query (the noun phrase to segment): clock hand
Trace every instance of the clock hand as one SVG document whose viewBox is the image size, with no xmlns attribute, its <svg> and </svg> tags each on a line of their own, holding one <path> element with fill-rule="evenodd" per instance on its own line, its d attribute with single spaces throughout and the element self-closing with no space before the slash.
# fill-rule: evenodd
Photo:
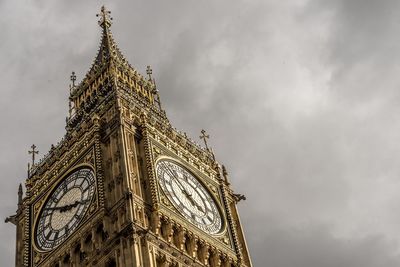
<svg viewBox="0 0 400 267">
<path fill-rule="evenodd" d="M 47 210 L 59 210 L 61 212 L 65 212 L 79 205 L 79 204 L 83 204 L 89 201 L 87 200 L 83 200 L 85 201 L 75 201 L 74 203 L 62 206 L 57 207 L 53 207 L 45 208 Z"/>
<path fill-rule="evenodd" d="M 175 180 L 180 187 L 182 192 L 187 198 L 193 206 L 198 207 L 196 208 L 202 212 L 204 212 L 204 210 L 197 202 L 188 191 L 183 185 L 180 180 L 179 176 L 177 174 Z"/>
<path fill-rule="evenodd" d="M 64 212 L 72 208 L 72 207 L 69 206 L 71 205 L 65 205 L 67 206 L 53 207 L 45 208 L 45 210 L 57 210 L 61 212 Z"/>
<path fill-rule="evenodd" d="M 164 165 L 165 167 L 168 171 L 171 176 L 175 178 L 174 180 L 176 181 L 182 192 L 186 195 L 190 195 L 186 189 L 183 185 L 179 180 L 180 179 L 175 170 L 171 170 L 171 168 L 166 164 Z"/>
<path fill-rule="evenodd" d="M 180 178 L 176 172 L 177 171 L 173 170 L 171 171 L 176 175 L 174 175 L 176 179 L 175 180 L 180 187 L 183 193 L 188 196 L 192 196 L 191 195 L 183 184 L 181 183 Z"/>
<path fill-rule="evenodd" d="M 204 212 L 204 211 L 203 207 L 199 204 L 198 203 L 191 195 L 190 198 L 193 202 L 192 201 L 192 205 L 194 202 L 194 206 L 196 206 L 199 211 Z"/>
<path fill-rule="evenodd" d="M 193 206 L 195 206 L 199 211 L 204 212 L 204 211 L 203 207 L 199 204 L 198 203 L 192 196 L 193 195 L 183 192 L 189 201 L 192 205 Z"/>
<path fill-rule="evenodd" d="M 75 201 L 74 203 L 67 205 L 61 208 L 63 209 L 60 209 L 60 212 L 65 212 L 75 207 L 79 204 L 81 203 L 79 201 Z"/>
<path fill-rule="evenodd" d="M 180 188 L 182 192 L 187 198 L 192 205 L 202 212 L 204 212 L 204 210 L 202 206 L 201 206 L 193 199 L 191 194 L 186 190 L 185 186 L 181 183 L 180 178 L 175 170 L 171 169 L 167 164 L 164 164 L 165 168 L 169 171 L 170 175 L 175 178 L 175 180 Z M 185 178 L 187 179 L 186 175 Z"/>
<path fill-rule="evenodd" d="M 49 208 L 45 208 L 45 210 L 59 210 L 64 207 L 47 207 Z"/>
<path fill-rule="evenodd" d="M 75 201 L 74 203 L 64 206 L 64 209 L 60 209 L 60 212 L 64 212 L 69 210 L 79 205 L 79 204 L 83 204 L 89 201 L 90 200 L 86 200 L 82 201 Z"/>
<path fill-rule="evenodd" d="M 188 198 L 192 205 L 198 207 L 196 208 L 202 212 L 204 212 L 204 210 L 197 202 L 192 196 L 193 195 L 189 193 L 179 180 L 179 178 L 177 178 L 176 181 L 180 184 L 183 189 L 182 191 L 187 198 Z"/>
<path fill-rule="evenodd" d="M 185 191 L 182 191 L 183 193 L 193 206 L 195 206 L 195 202 L 191 196 L 190 194 Z"/>
</svg>

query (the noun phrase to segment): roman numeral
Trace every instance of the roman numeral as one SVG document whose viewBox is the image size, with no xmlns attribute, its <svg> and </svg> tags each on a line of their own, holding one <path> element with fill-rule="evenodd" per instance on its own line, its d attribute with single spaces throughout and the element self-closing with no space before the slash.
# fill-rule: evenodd
<svg viewBox="0 0 400 267">
<path fill-rule="evenodd" d="M 67 183 L 63 183 L 62 185 L 62 189 L 65 195 L 66 192 L 67 193 L 68 190 Z"/>
<path fill-rule="evenodd" d="M 58 230 L 57 232 L 55 232 L 54 240 L 57 240 L 59 235 L 59 234 Z"/>
<path fill-rule="evenodd" d="M 59 198 L 58 200 L 57 195 L 53 194 L 55 195 L 52 195 L 51 200 L 53 202 L 58 202 Z"/>
<path fill-rule="evenodd" d="M 45 236 L 47 240 L 49 240 L 52 233 L 50 230 L 47 235 L 46 233 L 46 236 Z"/>
<path fill-rule="evenodd" d="M 43 233 L 44 229 L 43 230 L 43 225 L 40 225 L 40 226 L 37 231 L 37 233 L 39 236 Z"/>
<path fill-rule="evenodd" d="M 46 219 L 44 218 L 50 215 L 50 214 L 49 210 L 48 210 L 45 208 L 42 214 L 42 219 Z"/>
</svg>

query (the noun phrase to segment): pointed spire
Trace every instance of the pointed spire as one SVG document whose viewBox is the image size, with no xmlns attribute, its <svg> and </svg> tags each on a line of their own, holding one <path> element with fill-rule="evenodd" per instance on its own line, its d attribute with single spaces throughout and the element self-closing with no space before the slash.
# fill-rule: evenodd
<svg viewBox="0 0 400 267">
<path fill-rule="evenodd" d="M 133 69 L 124 57 L 117 46 L 114 40 L 111 32 L 110 27 L 112 23 L 111 12 L 106 9 L 104 5 L 103 7 L 102 5 L 100 13 L 96 15 L 99 19 L 98 23 L 103 30 L 99 48 L 97 55 L 90 69 L 80 84 L 80 85 L 90 83 L 90 80 L 100 73 L 104 67 L 111 63 L 117 64 L 121 64 L 129 67 Z M 78 84 L 72 92 L 74 95 L 74 91 L 79 90 L 79 86 Z"/>
<path fill-rule="evenodd" d="M 84 76 L 82 80 L 78 83 L 73 82 L 74 86 L 70 86 L 71 89 L 70 96 L 71 105 L 69 117 L 74 119 L 74 115 L 79 112 L 82 102 L 77 101 L 78 97 L 84 93 L 83 91 L 87 89 L 88 85 L 98 78 L 99 75 L 103 74 L 106 69 L 116 69 L 117 66 L 127 69 L 132 72 L 136 73 L 136 71 L 128 62 L 122 54 L 113 38 L 110 28 L 112 23 L 111 12 L 107 10 L 103 5 L 100 11 L 96 16 L 99 17 L 98 24 L 102 28 L 100 44 L 95 58 L 88 72 Z M 67 118 L 67 128 L 69 123 L 69 118 Z M 74 75 L 71 76 L 71 80 L 72 78 Z"/>
<path fill-rule="evenodd" d="M 155 95 L 155 99 L 154 100 L 158 105 L 159 110 L 162 110 L 160 98 L 157 88 L 155 80 L 152 76 L 153 72 L 152 67 L 148 65 L 146 69 L 146 72 L 148 76 L 148 80 L 152 85 L 152 90 L 151 92 Z"/>
<path fill-rule="evenodd" d="M 70 87 L 70 97 L 68 98 L 69 106 L 69 115 L 70 119 L 72 117 L 73 109 L 72 103 L 73 103 L 72 99 L 71 98 L 71 94 L 73 90 L 74 90 L 76 86 L 75 81 L 76 83 L 76 78 L 77 78 L 75 73 L 73 70 L 72 73 L 70 77 L 70 79 L 72 83 L 69 87 Z"/>
<path fill-rule="evenodd" d="M 72 101 L 70 109 L 69 120 L 67 117 L 67 126 L 72 124 L 76 125 L 77 121 L 80 120 L 79 113 L 84 106 L 85 96 L 83 100 L 79 100 L 79 97 L 87 93 L 86 90 L 100 76 L 104 74 L 108 75 L 109 80 L 117 81 L 117 76 L 121 73 L 125 73 L 122 75 L 128 75 L 131 79 L 135 81 L 133 86 L 139 85 L 140 90 L 146 90 L 147 92 L 144 97 L 151 101 L 153 103 L 159 101 L 159 97 L 157 94 L 153 99 L 150 95 L 151 93 L 155 94 L 157 93 L 154 79 L 153 80 L 151 70 L 148 70 L 149 80 L 139 74 L 135 68 L 131 66 L 121 52 L 113 38 L 110 28 L 112 24 L 111 12 L 102 5 L 100 12 L 96 16 L 99 18 L 98 23 L 101 28 L 101 39 L 97 54 L 88 72 L 84 76 L 82 80 L 74 86 L 71 87 L 70 100 Z M 161 105 L 159 104 L 159 108 L 161 111 Z M 78 116 L 73 116 L 77 114 Z"/>
<path fill-rule="evenodd" d="M 100 18 L 98 22 L 100 26 L 103 30 L 101 43 L 100 46 L 99 53 L 95 61 L 95 63 L 100 64 L 98 63 L 103 63 L 111 58 L 114 53 L 113 52 L 113 47 L 117 47 L 116 46 L 110 32 L 109 28 L 110 28 L 112 23 L 112 19 L 110 15 L 111 11 L 106 10 L 105 6 L 102 6 L 99 14 L 95 15 Z"/>
</svg>

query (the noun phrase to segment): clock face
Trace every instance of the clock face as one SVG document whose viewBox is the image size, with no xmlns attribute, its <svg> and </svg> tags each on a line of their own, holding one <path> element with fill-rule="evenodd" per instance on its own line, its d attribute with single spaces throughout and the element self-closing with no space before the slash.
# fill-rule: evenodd
<svg viewBox="0 0 400 267">
<path fill-rule="evenodd" d="M 156 170 L 160 186 L 169 200 L 171 201 L 174 206 L 186 219 L 199 228 L 208 233 L 215 234 L 221 231 L 222 225 L 222 218 L 215 202 L 208 191 L 198 180 L 192 173 L 182 166 L 177 164 L 170 160 L 159 160 L 156 166 Z"/>
<path fill-rule="evenodd" d="M 89 207 L 94 195 L 95 187 L 95 176 L 93 171 L 88 168 L 81 168 L 68 175 L 55 189 L 50 195 L 41 211 L 35 233 L 37 246 L 44 250 L 50 250 L 56 247 L 60 244 L 77 228 Z"/>
</svg>

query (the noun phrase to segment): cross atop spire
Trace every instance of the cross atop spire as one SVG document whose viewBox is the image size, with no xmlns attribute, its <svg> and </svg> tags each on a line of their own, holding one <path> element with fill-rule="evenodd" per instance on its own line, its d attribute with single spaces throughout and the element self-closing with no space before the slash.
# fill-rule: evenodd
<svg viewBox="0 0 400 267">
<path fill-rule="evenodd" d="M 99 24 L 103 29 L 108 28 L 111 26 L 112 22 L 112 17 L 110 16 L 111 12 L 111 11 L 106 10 L 105 6 L 103 5 L 101 8 L 100 14 L 95 15 L 100 18 L 98 22 Z"/>
<path fill-rule="evenodd" d="M 210 136 L 207 134 L 206 135 L 206 131 L 203 129 L 202 128 L 201 133 L 202 135 L 198 138 L 203 139 L 204 139 L 205 146 L 208 151 L 210 150 L 208 146 L 207 139 L 209 139 Z"/>
<path fill-rule="evenodd" d="M 70 77 L 70 79 L 72 82 L 72 87 L 75 87 L 76 76 L 74 71 L 72 71 L 72 73 Z"/>
<path fill-rule="evenodd" d="M 32 154 L 32 168 L 35 164 L 35 155 L 39 153 L 40 152 L 36 150 L 36 145 L 32 144 L 34 145 L 31 146 L 32 150 L 27 152 L 30 154 Z"/>
</svg>

